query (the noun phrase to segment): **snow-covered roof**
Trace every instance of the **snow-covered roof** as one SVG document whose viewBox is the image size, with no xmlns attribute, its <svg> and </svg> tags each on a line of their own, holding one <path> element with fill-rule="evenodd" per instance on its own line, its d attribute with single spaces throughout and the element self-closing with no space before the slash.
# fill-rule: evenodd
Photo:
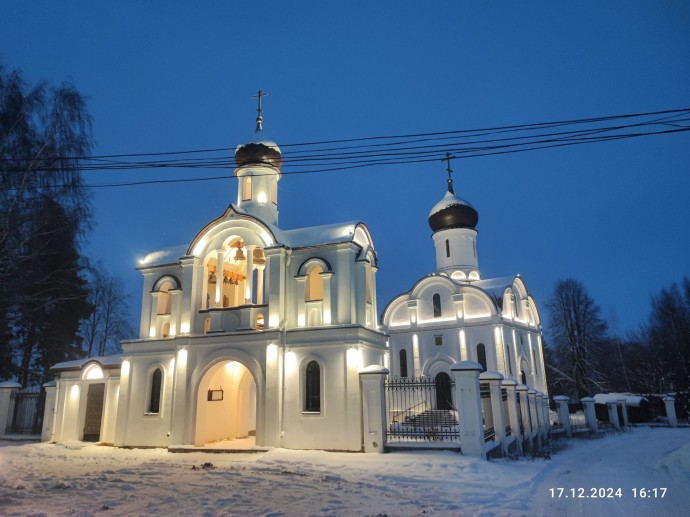
<svg viewBox="0 0 690 517">
<path fill-rule="evenodd" d="M 139 260 L 139 267 L 151 267 L 175 263 L 182 257 L 186 255 L 188 245 L 177 245 L 160 250 L 149 252 L 143 259 Z"/>
<path fill-rule="evenodd" d="M 282 240 L 282 244 L 293 248 L 314 246 L 328 244 L 353 241 L 355 232 L 358 222 L 346 222 L 340 223 L 302 228 L 289 230 L 276 230 L 276 237 Z"/>
<path fill-rule="evenodd" d="M 480 288 L 490 294 L 496 299 L 502 298 L 506 289 L 511 287 L 515 278 L 511 276 L 505 276 L 507 277 L 502 277 L 478 280 L 476 281 L 470 281 L 470 285 Z"/>
<path fill-rule="evenodd" d="M 59 363 L 51 367 L 52 370 L 78 370 L 83 368 L 87 364 L 91 362 L 95 362 L 101 365 L 101 367 L 108 368 L 119 367 L 122 363 L 122 357 L 119 353 L 114 355 L 86 358 Z"/>
<path fill-rule="evenodd" d="M 594 395 L 594 399 L 595 403 L 600 404 L 605 404 L 609 402 L 616 402 L 621 399 L 625 399 L 627 406 L 636 407 L 640 407 L 643 401 L 648 403 L 649 402 L 647 398 L 642 396 L 636 395 L 625 394 L 617 393 L 610 393 L 606 394 L 598 394 Z"/>
</svg>

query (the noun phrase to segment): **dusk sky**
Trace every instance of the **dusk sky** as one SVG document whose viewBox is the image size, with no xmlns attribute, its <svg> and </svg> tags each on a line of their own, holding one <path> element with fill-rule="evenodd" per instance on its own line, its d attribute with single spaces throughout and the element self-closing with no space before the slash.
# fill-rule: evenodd
<svg viewBox="0 0 690 517">
<path fill-rule="evenodd" d="M 0 62 L 7 69 L 21 68 L 26 81 L 71 82 L 86 96 L 93 119 L 94 156 L 226 148 L 219 156 L 231 157 L 236 146 L 252 137 L 257 107 L 251 97 L 260 88 L 271 93 L 264 101 L 264 132 L 287 152 L 289 144 L 377 136 L 440 132 L 690 108 L 690 3 L 686 1 L 596 1 L 571 2 L 359 1 L 337 2 L 134 2 L 48 1 L 4 2 L 0 14 Z M 616 332 L 623 335 L 646 321 L 651 296 L 690 273 L 690 132 L 678 133 L 453 161 L 456 192 L 479 211 L 477 244 L 480 270 L 484 279 L 521 273 L 545 318 L 545 305 L 556 280 L 572 277 L 582 281 Z M 355 220 L 367 223 L 379 255 L 378 292 L 379 313 L 394 296 L 411 288 L 415 281 L 435 270 L 434 248 L 426 216 L 445 193 L 444 150 L 440 147 L 437 162 L 412 163 L 309 174 L 285 174 L 279 184 L 280 226 L 285 229 Z M 84 252 L 125 281 L 136 325 L 141 298 L 141 276 L 134 267 L 148 251 L 189 243 L 200 229 L 238 199 L 233 169 L 194 169 L 85 171 L 84 182 L 89 185 L 226 175 L 220 180 L 93 189 L 94 226 Z"/>
</svg>

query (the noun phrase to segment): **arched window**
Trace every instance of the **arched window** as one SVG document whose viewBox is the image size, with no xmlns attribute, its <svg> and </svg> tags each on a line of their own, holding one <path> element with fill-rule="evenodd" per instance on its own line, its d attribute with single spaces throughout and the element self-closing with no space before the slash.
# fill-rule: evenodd
<svg viewBox="0 0 690 517">
<path fill-rule="evenodd" d="M 435 318 L 440 317 L 441 317 L 442 313 L 441 306 L 441 300 L 440 295 L 437 293 L 433 295 L 432 299 L 434 315 Z"/>
<path fill-rule="evenodd" d="M 318 413 L 321 411 L 320 400 L 320 367 L 317 361 L 311 361 L 306 365 L 305 376 L 305 412 L 314 412 Z"/>
<path fill-rule="evenodd" d="M 245 177 L 244 180 L 242 192 L 242 200 L 244 201 L 248 201 L 252 199 L 252 178 L 250 177 Z"/>
<path fill-rule="evenodd" d="M 159 294 L 158 297 L 158 301 L 157 314 L 161 315 L 164 314 L 171 314 L 171 296 L 169 291 L 173 288 L 173 284 L 169 281 L 165 281 L 160 286 L 158 290 Z"/>
<path fill-rule="evenodd" d="M 150 393 L 149 400 L 148 409 L 147 413 L 154 414 L 158 414 L 160 411 L 160 404 L 162 381 L 162 372 L 160 368 L 157 368 L 151 376 Z"/>
<path fill-rule="evenodd" d="M 482 368 L 482 371 L 487 371 L 487 362 L 485 345 L 481 343 L 479 344 L 478 344 L 476 348 L 477 352 L 477 360 L 480 364 Z"/>
<path fill-rule="evenodd" d="M 512 376 L 512 365 L 510 349 L 508 343 L 506 343 L 505 346 L 505 351 L 507 364 L 508 374 Z"/>
<path fill-rule="evenodd" d="M 306 284 L 305 300 L 310 301 L 323 300 L 323 281 L 321 275 L 323 269 L 319 266 L 315 266 L 309 271 Z"/>
<path fill-rule="evenodd" d="M 404 378 L 408 377 L 407 356 L 406 351 L 405 349 L 401 349 L 399 353 L 400 367 L 400 378 Z"/>
<path fill-rule="evenodd" d="M 450 257 L 450 243 L 448 239 L 445 240 L 446 253 L 446 257 Z"/>
<path fill-rule="evenodd" d="M 521 370 L 520 374 L 521 378 L 521 382 L 523 385 L 527 385 L 526 376 L 526 375 L 524 371 L 525 370 Z"/>
</svg>

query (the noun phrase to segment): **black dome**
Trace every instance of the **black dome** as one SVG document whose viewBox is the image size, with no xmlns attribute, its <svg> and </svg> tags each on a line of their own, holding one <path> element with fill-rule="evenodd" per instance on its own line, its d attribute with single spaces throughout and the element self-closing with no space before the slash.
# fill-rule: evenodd
<svg viewBox="0 0 690 517">
<path fill-rule="evenodd" d="M 282 164 L 282 156 L 279 148 L 275 143 L 268 141 L 263 142 L 248 143 L 238 146 L 235 153 L 235 162 L 238 167 L 253 164 L 267 164 L 279 169 Z"/>
<path fill-rule="evenodd" d="M 475 229 L 478 222 L 478 211 L 466 201 L 456 196 L 452 192 L 447 192 L 443 199 L 432 208 L 428 219 L 429 225 L 433 232 L 445 229 L 456 228 L 466 228 Z"/>
</svg>

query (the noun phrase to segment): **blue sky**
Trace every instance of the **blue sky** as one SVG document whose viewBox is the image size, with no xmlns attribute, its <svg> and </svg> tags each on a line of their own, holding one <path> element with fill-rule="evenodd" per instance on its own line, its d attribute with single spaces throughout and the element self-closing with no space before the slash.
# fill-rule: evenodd
<svg viewBox="0 0 690 517">
<path fill-rule="evenodd" d="M 260 88 L 271 92 L 264 104 L 265 132 L 279 144 L 369 136 L 457 130 L 690 107 L 690 4 L 684 1 L 482 2 L 137 2 L 38 1 L 5 3 L 0 21 L 0 61 L 8 68 L 21 68 L 27 81 L 72 82 L 87 96 L 94 121 L 94 155 L 234 147 L 252 135 L 255 113 L 253 94 Z M 690 232 L 690 147 L 687 133 L 461 160 L 454 162 L 456 192 L 479 210 L 478 262 L 484 278 L 521 273 L 542 311 L 556 279 L 571 277 L 581 280 L 620 334 L 637 327 L 647 317 L 650 295 L 689 274 Z M 283 177 L 279 189 L 280 224 L 283 229 L 360 219 L 370 227 L 379 255 L 378 308 L 436 268 L 427 215 L 446 189 L 442 162 Z M 150 250 L 189 242 L 202 227 L 236 201 L 236 180 L 93 190 L 95 226 L 85 250 L 126 281 L 136 322 L 141 293 L 136 260 Z M 214 175 L 222 171 L 133 171 L 84 173 L 86 184 Z"/>
</svg>

